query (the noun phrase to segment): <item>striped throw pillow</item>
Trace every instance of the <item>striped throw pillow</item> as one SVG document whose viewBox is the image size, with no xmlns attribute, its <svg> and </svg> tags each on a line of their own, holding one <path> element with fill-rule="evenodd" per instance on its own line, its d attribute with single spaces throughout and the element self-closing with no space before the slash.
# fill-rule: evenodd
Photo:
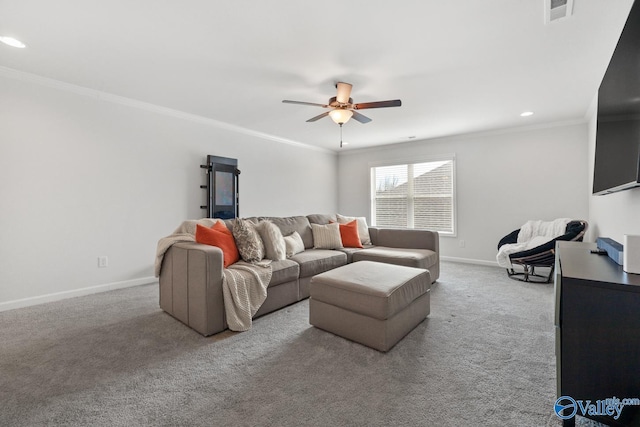
<svg viewBox="0 0 640 427">
<path fill-rule="evenodd" d="M 314 243 L 314 248 L 319 249 L 335 249 L 343 247 L 338 223 L 332 223 L 327 225 L 311 224 Z"/>
</svg>

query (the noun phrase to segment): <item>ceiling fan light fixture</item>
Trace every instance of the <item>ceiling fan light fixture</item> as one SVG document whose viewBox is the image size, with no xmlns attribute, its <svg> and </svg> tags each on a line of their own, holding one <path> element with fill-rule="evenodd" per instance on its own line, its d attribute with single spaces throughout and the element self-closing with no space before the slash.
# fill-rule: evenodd
<svg viewBox="0 0 640 427">
<path fill-rule="evenodd" d="M 335 109 L 331 111 L 330 110 L 329 115 L 334 122 L 341 125 L 347 122 L 353 115 L 353 111 L 346 109 Z"/>
</svg>

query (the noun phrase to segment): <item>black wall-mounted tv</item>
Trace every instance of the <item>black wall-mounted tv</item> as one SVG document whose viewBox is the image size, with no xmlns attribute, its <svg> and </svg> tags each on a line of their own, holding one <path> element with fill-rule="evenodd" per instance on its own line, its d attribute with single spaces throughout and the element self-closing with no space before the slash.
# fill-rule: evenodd
<svg viewBox="0 0 640 427">
<path fill-rule="evenodd" d="M 640 2 L 636 1 L 631 10 L 598 92 L 598 104 L 593 193 L 597 195 L 607 194 L 640 186 L 640 13 Z"/>
</svg>

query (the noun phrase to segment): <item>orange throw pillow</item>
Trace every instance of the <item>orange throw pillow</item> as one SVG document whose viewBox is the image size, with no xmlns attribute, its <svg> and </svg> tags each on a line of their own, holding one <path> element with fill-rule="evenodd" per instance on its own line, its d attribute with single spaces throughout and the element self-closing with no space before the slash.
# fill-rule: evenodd
<svg viewBox="0 0 640 427">
<path fill-rule="evenodd" d="M 223 222 L 224 221 L 217 221 L 211 228 L 211 229 L 219 231 L 232 236 L 232 233 Z"/>
<path fill-rule="evenodd" d="M 340 233 L 343 247 L 347 247 L 358 248 L 363 248 L 358 232 L 358 224 L 356 219 L 346 224 L 339 224 Z"/>
<path fill-rule="evenodd" d="M 221 221 L 219 221 L 211 228 L 210 228 L 197 224 L 196 232 L 195 236 L 196 242 L 215 246 L 221 249 L 223 253 L 223 263 L 225 268 L 240 260 L 240 256 L 232 234 Z"/>
</svg>

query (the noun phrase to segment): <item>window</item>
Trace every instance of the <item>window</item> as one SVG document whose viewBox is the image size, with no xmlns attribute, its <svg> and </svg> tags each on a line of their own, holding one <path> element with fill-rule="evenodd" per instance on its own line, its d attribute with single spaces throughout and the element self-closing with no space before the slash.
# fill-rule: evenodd
<svg viewBox="0 0 640 427">
<path fill-rule="evenodd" d="M 450 235 L 455 235 L 455 182 L 454 178 L 455 170 L 454 158 L 451 156 L 440 160 L 417 163 L 397 164 L 371 167 L 372 207 L 372 224 L 381 227 L 427 229 Z"/>
</svg>

